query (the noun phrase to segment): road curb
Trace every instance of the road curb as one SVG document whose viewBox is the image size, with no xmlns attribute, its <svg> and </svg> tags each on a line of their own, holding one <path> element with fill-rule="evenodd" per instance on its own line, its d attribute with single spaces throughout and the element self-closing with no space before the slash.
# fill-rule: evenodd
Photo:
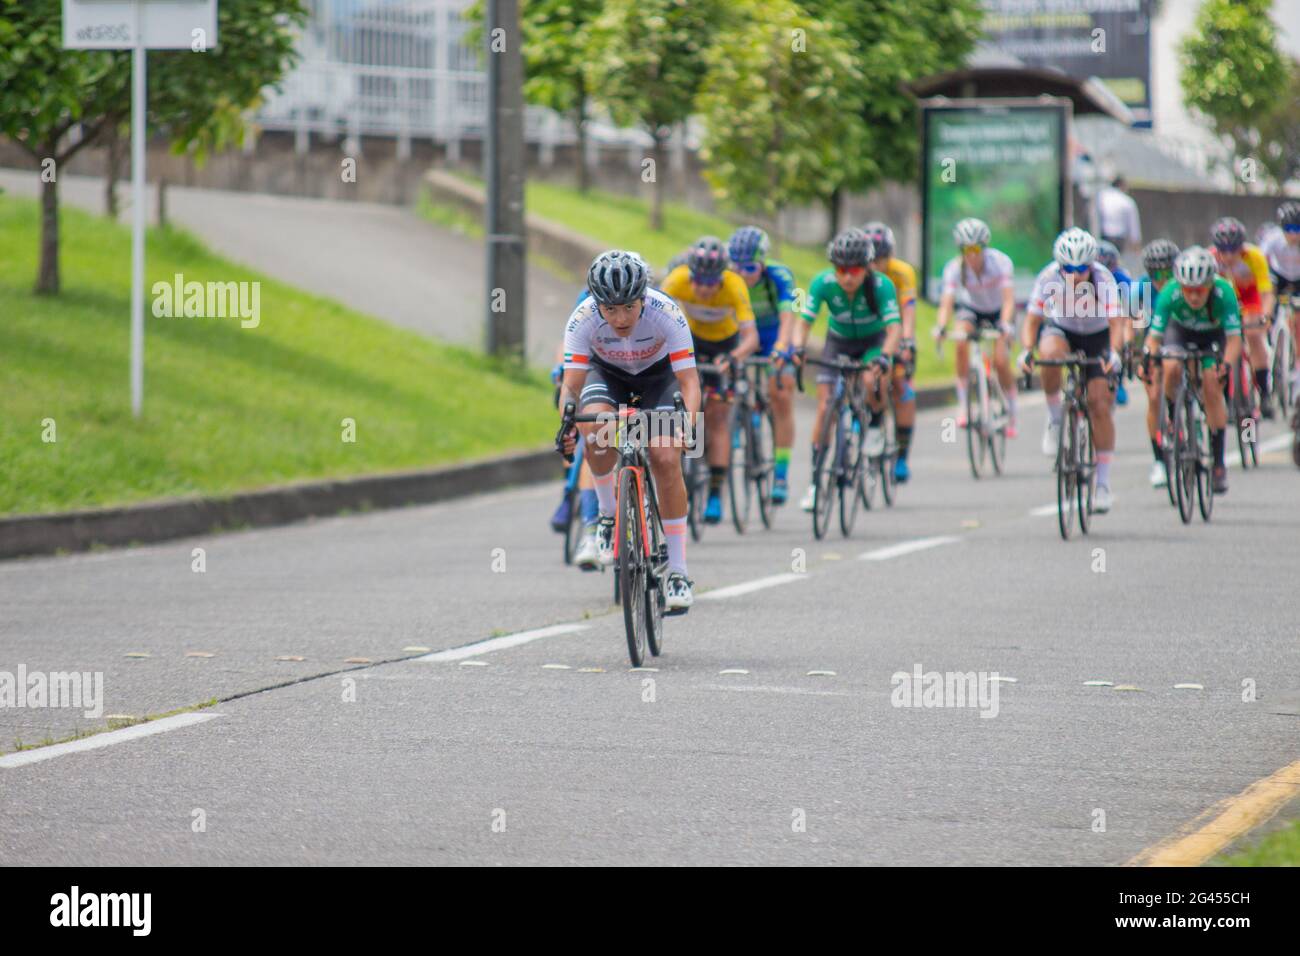
<svg viewBox="0 0 1300 956">
<path fill-rule="evenodd" d="M 0 559 L 87 550 L 93 547 L 151 543 L 227 530 L 283 525 L 351 510 L 366 510 L 426 504 L 529 483 L 560 479 L 563 464 L 552 448 L 445 467 L 280 486 L 224 497 L 199 497 L 163 500 L 122 507 L 0 518 Z"/>
</svg>

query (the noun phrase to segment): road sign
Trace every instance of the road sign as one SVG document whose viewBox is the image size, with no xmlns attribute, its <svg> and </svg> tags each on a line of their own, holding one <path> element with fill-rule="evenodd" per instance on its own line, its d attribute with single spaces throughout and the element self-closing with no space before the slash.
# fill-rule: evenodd
<svg viewBox="0 0 1300 956">
<path fill-rule="evenodd" d="M 147 49 L 186 49 L 196 53 L 206 52 L 217 43 L 217 0 L 63 0 L 63 44 L 65 49 L 129 49 L 133 50 L 131 123 L 133 220 L 130 378 L 133 414 L 138 417 L 142 413 L 143 391 L 144 299 L 145 170 Z"/>
</svg>

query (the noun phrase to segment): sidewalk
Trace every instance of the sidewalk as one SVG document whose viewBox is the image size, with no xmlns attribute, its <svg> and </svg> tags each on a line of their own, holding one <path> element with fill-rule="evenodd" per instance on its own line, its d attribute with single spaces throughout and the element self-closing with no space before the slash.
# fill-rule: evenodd
<svg viewBox="0 0 1300 956">
<path fill-rule="evenodd" d="M 483 346 L 486 299 L 483 245 L 424 220 L 411 210 L 389 205 L 295 198 L 169 186 L 167 190 L 168 219 L 196 236 L 217 253 L 272 277 L 398 325 L 445 341 L 477 348 Z M 550 367 L 578 288 L 535 266 L 528 269 L 527 353 L 531 363 Z M 102 216 L 104 183 L 101 178 L 65 175 L 60 178 L 60 201 Z M 35 171 L 0 169 L 0 187 L 13 196 L 38 197 L 40 182 Z M 120 221 L 129 226 L 132 195 L 129 183 L 119 187 Z M 155 188 L 149 187 L 148 209 L 151 225 L 156 212 Z"/>
</svg>

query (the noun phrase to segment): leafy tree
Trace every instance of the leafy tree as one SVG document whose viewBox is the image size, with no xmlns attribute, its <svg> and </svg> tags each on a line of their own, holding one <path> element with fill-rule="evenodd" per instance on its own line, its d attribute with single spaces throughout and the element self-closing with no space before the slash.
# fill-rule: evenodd
<svg viewBox="0 0 1300 956">
<path fill-rule="evenodd" d="M 130 51 L 66 51 L 62 46 L 61 0 L 0 0 L 0 133 L 8 136 L 48 170 L 42 173 L 42 223 L 36 292 L 57 294 L 60 285 L 57 173 L 72 156 L 104 134 L 117 135 L 130 112 Z M 240 139 L 246 111 L 257 104 L 262 89 L 279 81 L 294 59 L 294 28 L 306 21 L 302 0 L 225 0 L 218 7 L 219 44 L 208 52 L 158 51 L 149 52 L 148 133 L 169 138 L 175 151 L 192 151 L 199 159 Z M 69 135 L 79 126 L 79 138 Z"/>
<path fill-rule="evenodd" d="M 1237 158 L 1256 158 L 1261 143 L 1260 126 L 1268 122 L 1278 96 L 1286 91 L 1288 80 L 1287 64 L 1277 45 L 1277 28 L 1270 16 L 1272 0 L 1206 0 L 1198 12 L 1193 30 L 1181 43 L 1181 81 L 1185 106 L 1206 118 L 1216 136 L 1229 141 Z"/>
<path fill-rule="evenodd" d="M 1259 160 L 1269 178 L 1278 189 L 1289 181 L 1300 178 L 1300 60 L 1291 60 L 1288 82 L 1274 102 L 1273 107 L 1258 123 L 1260 141 Z"/>
<path fill-rule="evenodd" d="M 959 68 L 980 35 L 982 8 L 980 0 L 804 0 L 802 5 L 819 18 L 831 20 L 854 47 L 860 69 L 857 84 L 842 91 L 847 98 L 860 103 L 861 124 L 850 149 L 842 149 L 843 177 L 823 198 L 829 212 L 832 234 L 839 229 L 841 195 L 846 191 L 865 192 L 877 187 L 883 180 L 910 181 L 916 176 L 918 163 L 917 106 L 901 85 L 920 77 Z"/>
<path fill-rule="evenodd" d="M 591 25 L 587 47 L 589 88 L 597 101 L 606 106 L 615 122 L 625 126 L 640 124 L 652 137 L 654 186 L 650 220 L 651 229 L 662 230 L 663 224 L 662 206 L 665 192 L 666 144 L 674 126 L 683 123 L 691 114 L 707 69 L 705 53 L 711 39 L 737 26 L 732 4 L 723 0 L 607 0 L 601 13 Z"/>
<path fill-rule="evenodd" d="M 841 184 L 844 168 L 840 161 L 845 146 L 859 135 L 861 105 L 850 98 L 863 82 L 852 46 L 831 23 L 814 19 L 792 0 L 744 0 L 730 29 L 720 33 L 705 58 L 709 67 L 697 105 L 706 128 L 702 157 L 707 164 L 705 175 L 719 200 L 760 215 L 773 224 L 782 207 L 816 199 Z"/>
<path fill-rule="evenodd" d="M 586 192 L 590 185 L 590 170 L 587 159 L 588 122 L 591 102 L 586 70 L 586 28 L 605 5 L 599 0 L 522 0 L 520 12 L 525 80 L 524 95 L 528 102 L 568 116 L 574 124 L 577 135 L 577 163 L 579 192 Z M 474 25 L 467 35 L 469 42 L 482 49 L 484 15 L 483 0 L 477 0 L 462 15 Z"/>
</svg>

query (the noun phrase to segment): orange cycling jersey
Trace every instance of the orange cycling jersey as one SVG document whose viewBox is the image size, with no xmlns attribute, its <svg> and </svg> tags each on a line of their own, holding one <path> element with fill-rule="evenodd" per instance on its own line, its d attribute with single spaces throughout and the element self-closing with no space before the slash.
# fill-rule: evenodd
<svg viewBox="0 0 1300 956">
<path fill-rule="evenodd" d="M 1263 310 L 1261 295 L 1272 291 L 1272 286 L 1267 259 L 1255 244 L 1246 243 L 1242 248 L 1239 259 L 1229 263 L 1216 248 L 1214 252 L 1220 274 L 1232 281 L 1243 314 L 1258 314 Z"/>
<path fill-rule="evenodd" d="M 884 268 L 885 273 L 895 286 L 899 307 L 905 306 L 916 299 L 916 276 L 914 268 L 906 262 L 895 257 L 890 257 Z"/>
</svg>

